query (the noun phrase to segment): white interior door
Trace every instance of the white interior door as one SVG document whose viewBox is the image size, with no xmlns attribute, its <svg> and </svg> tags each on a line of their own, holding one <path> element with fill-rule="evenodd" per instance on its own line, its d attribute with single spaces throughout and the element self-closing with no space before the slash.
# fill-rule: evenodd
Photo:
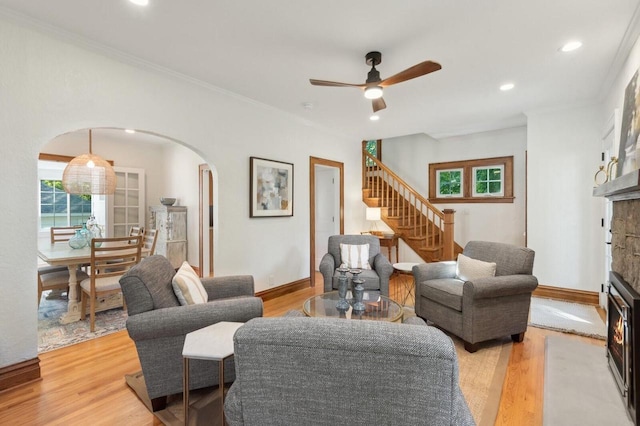
<svg viewBox="0 0 640 426">
<path fill-rule="evenodd" d="M 315 265 L 316 271 L 323 256 L 327 253 L 329 236 L 339 234 L 340 230 L 340 211 L 339 213 L 340 203 L 339 198 L 340 194 L 339 169 L 327 166 L 315 165 L 315 195 L 316 199 L 315 206 Z"/>
<path fill-rule="evenodd" d="M 114 167 L 116 175 L 116 190 L 114 194 L 107 197 L 107 236 L 112 237 L 127 236 L 131 226 L 139 226 L 146 227 L 145 169 Z"/>
</svg>

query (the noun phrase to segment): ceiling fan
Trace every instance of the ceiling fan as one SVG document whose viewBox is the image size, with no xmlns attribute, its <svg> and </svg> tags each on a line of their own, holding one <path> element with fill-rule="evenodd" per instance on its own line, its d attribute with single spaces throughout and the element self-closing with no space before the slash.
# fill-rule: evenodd
<svg viewBox="0 0 640 426">
<path fill-rule="evenodd" d="M 372 67 L 364 84 L 354 84 L 310 79 L 310 83 L 317 86 L 340 87 L 355 87 L 364 90 L 364 94 L 367 99 L 372 99 L 373 112 L 386 108 L 386 104 L 382 96 L 383 92 L 383 88 L 434 72 L 441 69 L 441 65 L 435 62 L 429 61 L 424 61 L 383 80 L 381 80 L 379 71 L 375 67 L 381 63 L 382 56 L 380 52 L 375 51 L 365 54 L 366 64 Z"/>
</svg>

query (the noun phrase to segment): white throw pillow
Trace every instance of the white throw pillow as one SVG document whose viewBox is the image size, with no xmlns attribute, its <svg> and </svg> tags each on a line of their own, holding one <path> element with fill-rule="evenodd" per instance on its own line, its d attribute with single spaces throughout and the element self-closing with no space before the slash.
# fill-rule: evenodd
<svg viewBox="0 0 640 426">
<path fill-rule="evenodd" d="M 208 295 L 200 279 L 188 262 L 184 261 L 182 265 L 173 278 L 172 283 L 173 290 L 181 305 L 189 305 L 206 303 L 208 300 Z"/>
<path fill-rule="evenodd" d="M 491 277 L 495 276 L 496 268 L 496 263 L 492 262 L 486 262 L 474 259 L 459 253 L 457 263 L 457 269 L 456 274 L 459 279 L 465 281 L 472 281 L 475 279 Z"/>
<path fill-rule="evenodd" d="M 363 269 L 372 269 L 368 261 L 369 257 L 369 244 L 357 245 L 344 244 L 340 243 L 341 261 L 341 267 Z"/>
</svg>

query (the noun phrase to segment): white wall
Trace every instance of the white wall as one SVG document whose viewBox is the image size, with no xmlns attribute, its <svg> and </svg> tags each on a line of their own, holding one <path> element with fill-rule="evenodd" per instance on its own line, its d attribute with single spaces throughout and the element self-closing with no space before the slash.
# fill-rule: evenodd
<svg viewBox="0 0 640 426">
<path fill-rule="evenodd" d="M 580 107 L 528 113 L 528 244 L 536 253 L 534 272 L 540 284 L 591 291 L 600 291 L 602 273 L 603 246 L 601 221 L 602 215 L 602 200 L 592 196 L 594 174 L 600 164 L 600 136 L 603 122 L 598 115 L 598 104 Z"/>
<path fill-rule="evenodd" d="M 455 241 L 462 246 L 471 240 L 497 241 L 519 245 L 524 245 L 525 220 L 525 152 L 527 144 L 527 136 L 525 126 L 500 130 L 446 138 L 437 140 L 424 134 L 393 138 L 383 140 L 382 154 L 383 162 L 426 198 L 428 198 L 428 168 L 430 163 L 508 156 L 514 156 L 514 193 L 515 199 L 513 203 L 435 204 L 441 210 L 450 208 L 455 210 Z M 401 251 L 401 258 L 404 255 L 410 255 Z"/>
<path fill-rule="evenodd" d="M 77 129 L 102 127 L 133 128 L 154 132 L 181 141 L 208 162 L 214 170 L 216 205 L 215 271 L 217 275 L 252 274 L 256 280 L 256 290 L 265 290 L 268 276 L 273 274 L 276 284 L 284 284 L 307 277 L 309 272 L 309 155 L 345 163 L 345 232 L 359 232 L 362 222 L 360 179 L 360 141 L 352 141 L 307 125 L 287 114 L 216 89 L 191 83 L 154 71 L 144 70 L 84 49 L 15 23 L 3 17 L 0 21 L 0 92 L 0 182 L 0 197 L 7 203 L 0 220 L 0 271 L 3 300 L 9 301 L 0 312 L 0 368 L 37 357 L 36 263 L 37 175 L 37 157 L 47 142 L 60 134 Z M 294 214 L 293 218 L 249 219 L 249 156 L 255 156 L 294 163 Z"/>
<path fill-rule="evenodd" d="M 204 162 L 199 155 L 177 144 L 173 144 L 165 148 L 164 166 L 156 166 L 166 171 L 165 180 L 165 187 L 160 189 L 164 196 L 177 198 L 176 205 L 187 206 L 187 260 L 192 265 L 199 265 L 199 170 L 198 166 Z M 159 205 L 159 197 L 152 199 L 152 205 Z M 147 182 L 147 187 L 151 186 Z"/>
</svg>

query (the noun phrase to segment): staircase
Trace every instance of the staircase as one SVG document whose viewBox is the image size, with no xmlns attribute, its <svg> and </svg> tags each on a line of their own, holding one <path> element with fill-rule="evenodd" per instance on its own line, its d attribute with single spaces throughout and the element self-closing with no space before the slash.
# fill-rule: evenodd
<svg viewBox="0 0 640 426">
<path fill-rule="evenodd" d="M 440 211 L 399 177 L 379 160 L 363 149 L 362 174 L 362 194 L 364 203 L 370 207 L 381 207 L 381 219 L 410 247 L 426 262 L 433 262 L 443 260 L 454 260 L 458 253 L 462 252 L 462 248 L 454 240 L 454 210 L 448 209 Z"/>
</svg>

